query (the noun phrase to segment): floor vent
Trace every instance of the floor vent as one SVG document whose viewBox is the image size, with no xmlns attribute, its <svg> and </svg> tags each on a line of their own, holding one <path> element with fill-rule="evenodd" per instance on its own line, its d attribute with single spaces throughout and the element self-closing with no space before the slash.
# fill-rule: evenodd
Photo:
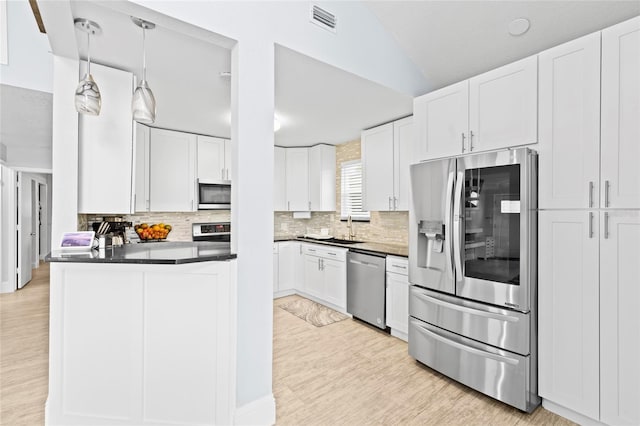
<svg viewBox="0 0 640 426">
<path fill-rule="evenodd" d="M 310 9 L 310 22 L 311 22 L 325 29 L 334 33 L 336 32 L 337 18 L 335 15 L 313 4 Z"/>
</svg>

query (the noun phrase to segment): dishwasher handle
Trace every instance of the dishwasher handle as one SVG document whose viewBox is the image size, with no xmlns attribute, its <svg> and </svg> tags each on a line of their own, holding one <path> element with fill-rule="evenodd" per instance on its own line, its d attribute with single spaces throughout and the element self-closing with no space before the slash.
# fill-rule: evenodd
<svg viewBox="0 0 640 426">
<path fill-rule="evenodd" d="M 349 259 L 349 263 L 351 263 L 365 266 L 367 267 L 378 268 L 378 265 L 369 262 L 361 261 L 353 259 Z"/>
</svg>

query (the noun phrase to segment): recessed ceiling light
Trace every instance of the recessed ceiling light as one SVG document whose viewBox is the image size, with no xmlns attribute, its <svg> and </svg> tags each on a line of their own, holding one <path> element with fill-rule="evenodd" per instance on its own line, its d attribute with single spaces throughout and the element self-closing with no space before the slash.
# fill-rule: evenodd
<svg viewBox="0 0 640 426">
<path fill-rule="evenodd" d="M 513 36 L 518 36 L 522 35 L 528 31 L 530 27 L 530 23 L 528 19 L 524 18 L 517 18 L 510 22 L 508 26 L 509 33 Z"/>
</svg>

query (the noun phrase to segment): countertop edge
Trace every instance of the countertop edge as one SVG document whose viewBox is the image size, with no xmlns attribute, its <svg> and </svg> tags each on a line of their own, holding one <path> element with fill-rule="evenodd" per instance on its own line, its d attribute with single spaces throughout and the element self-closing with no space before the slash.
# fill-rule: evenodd
<svg viewBox="0 0 640 426">
<path fill-rule="evenodd" d="M 400 257 L 408 258 L 408 249 L 403 246 L 398 246 L 397 250 L 391 249 L 391 250 L 375 247 L 375 245 L 394 245 L 390 244 L 371 242 L 365 242 L 353 244 L 343 244 L 331 242 L 327 242 L 322 240 L 316 240 L 298 237 L 283 237 L 281 238 L 274 238 L 274 242 L 282 242 L 293 241 L 306 243 L 323 245 L 344 248 L 348 249 L 352 248 L 357 250 L 366 251 Z M 370 246 L 374 244 L 374 247 Z"/>
</svg>

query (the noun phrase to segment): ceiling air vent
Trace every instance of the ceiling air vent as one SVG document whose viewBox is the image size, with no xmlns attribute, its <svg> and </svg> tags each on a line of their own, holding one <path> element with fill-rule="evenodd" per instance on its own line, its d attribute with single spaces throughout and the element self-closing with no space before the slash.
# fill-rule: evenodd
<svg viewBox="0 0 640 426">
<path fill-rule="evenodd" d="M 315 5 L 312 5 L 310 11 L 310 22 L 311 22 L 327 30 L 335 33 L 336 31 L 337 19 L 335 15 Z"/>
</svg>

